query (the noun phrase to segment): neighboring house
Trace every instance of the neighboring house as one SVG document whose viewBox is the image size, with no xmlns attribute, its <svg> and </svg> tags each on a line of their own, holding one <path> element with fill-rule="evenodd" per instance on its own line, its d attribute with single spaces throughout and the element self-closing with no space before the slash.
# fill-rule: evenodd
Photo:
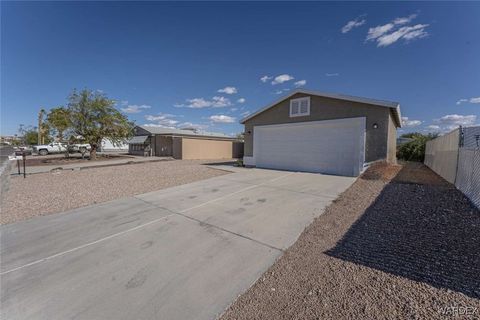
<svg viewBox="0 0 480 320">
<path fill-rule="evenodd" d="M 125 143 L 117 144 L 114 145 L 110 140 L 104 138 L 101 143 L 100 150 L 102 152 L 128 152 L 128 142 L 127 144 L 125 140 Z"/>
<path fill-rule="evenodd" d="M 243 142 L 240 142 L 235 138 L 220 134 L 216 134 L 183 129 L 175 129 L 151 126 L 135 126 L 135 136 L 128 141 L 130 154 L 150 156 L 170 156 L 176 159 L 224 159 L 241 158 L 243 155 Z"/>
<path fill-rule="evenodd" d="M 353 176 L 358 176 L 363 169 L 365 163 L 381 160 L 396 162 L 396 129 L 402 125 L 399 103 L 343 95 L 302 90 L 297 90 L 289 95 L 259 110 L 241 121 L 245 126 L 244 164 L 257 167 Z"/>
</svg>

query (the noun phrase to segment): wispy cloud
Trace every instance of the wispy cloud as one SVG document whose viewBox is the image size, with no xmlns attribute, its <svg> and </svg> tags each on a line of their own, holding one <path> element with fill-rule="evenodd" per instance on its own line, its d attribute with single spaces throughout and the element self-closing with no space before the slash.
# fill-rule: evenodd
<svg viewBox="0 0 480 320">
<path fill-rule="evenodd" d="M 421 125 L 422 123 L 422 121 L 418 120 L 412 120 L 407 117 L 402 117 L 402 127 L 416 127 Z"/>
<path fill-rule="evenodd" d="M 290 81 L 294 79 L 294 77 L 288 74 L 283 74 L 276 76 L 271 83 L 273 85 L 281 84 L 285 82 Z"/>
<path fill-rule="evenodd" d="M 121 108 L 121 110 L 125 113 L 132 114 L 139 113 L 146 109 L 150 109 L 152 107 L 148 105 L 128 105 L 126 106 Z M 129 103 L 126 101 L 122 101 L 122 106 L 123 104 L 125 102 Z"/>
<path fill-rule="evenodd" d="M 384 25 L 377 26 L 369 29 L 367 34 L 366 41 L 376 41 L 378 47 L 386 47 L 402 39 L 407 42 L 416 39 L 427 37 L 428 33 L 425 29 L 430 25 L 426 24 L 419 24 L 408 26 L 401 26 L 409 23 L 418 16 L 415 13 L 407 17 L 399 17 Z"/>
<path fill-rule="evenodd" d="M 207 129 L 209 126 L 206 124 L 201 124 L 189 122 L 184 122 L 178 125 L 179 130 L 180 129 L 188 129 L 203 130 Z"/>
<path fill-rule="evenodd" d="M 430 125 L 426 127 L 427 131 L 439 131 L 441 129 L 440 126 L 436 125 Z"/>
<path fill-rule="evenodd" d="M 325 76 L 329 77 L 333 77 L 341 75 L 338 73 L 325 73 Z"/>
<path fill-rule="evenodd" d="M 434 119 L 433 122 L 440 127 L 440 129 L 447 131 L 453 130 L 459 126 L 470 126 L 475 124 L 477 119 L 477 115 L 468 115 L 450 114 L 437 119 Z"/>
<path fill-rule="evenodd" d="M 229 94 L 236 94 L 238 92 L 237 88 L 236 88 L 232 86 L 228 86 L 222 89 L 220 89 L 216 92 L 222 93 Z"/>
<path fill-rule="evenodd" d="M 272 79 L 274 77 L 270 76 L 264 75 L 266 76 L 263 76 L 259 79 L 264 83 L 265 83 Z"/>
<path fill-rule="evenodd" d="M 241 116 L 245 117 L 251 114 L 251 111 L 248 110 L 242 113 L 241 112 Z"/>
<path fill-rule="evenodd" d="M 232 105 L 231 101 L 227 98 L 222 96 L 215 96 L 210 100 L 208 100 L 203 98 L 199 98 L 187 99 L 185 104 L 176 104 L 175 107 L 183 107 L 197 109 L 213 107 L 212 108 L 226 107 Z"/>
<path fill-rule="evenodd" d="M 176 126 L 179 122 L 178 120 L 171 119 L 177 117 L 175 116 L 176 115 L 159 113 L 160 114 L 154 115 L 145 115 L 145 120 L 152 122 L 147 124 L 147 125 L 152 126 L 159 126 L 172 128 Z"/>
<path fill-rule="evenodd" d="M 296 81 L 294 84 L 294 86 L 298 88 L 299 87 L 305 86 L 307 82 L 306 80 L 298 80 L 300 81 Z"/>
<path fill-rule="evenodd" d="M 233 117 L 225 115 L 213 115 L 209 117 L 210 120 L 215 123 L 231 123 L 235 122 L 236 119 Z"/>
<path fill-rule="evenodd" d="M 237 104 L 238 103 L 242 104 L 246 102 L 246 99 L 245 98 L 241 98 L 237 100 Z"/>
<path fill-rule="evenodd" d="M 345 25 L 341 28 L 341 32 L 345 34 L 352 30 L 354 28 L 364 25 L 366 22 L 366 20 L 361 18 L 365 16 L 363 15 L 362 15 L 350 21 Z"/>
<path fill-rule="evenodd" d="M 480 103 L 480 97 L 471 97 L 473 98 L 465 99 L 461 99 L 456 102 L 457 105 L 459 105 L 463 103 L 469 103 L 476 104 Z"/>
</svg>

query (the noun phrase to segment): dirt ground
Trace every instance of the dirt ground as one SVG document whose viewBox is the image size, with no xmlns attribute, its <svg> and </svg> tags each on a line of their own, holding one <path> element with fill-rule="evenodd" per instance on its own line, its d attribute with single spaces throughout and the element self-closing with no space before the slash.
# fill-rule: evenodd
<svg viewBox="0 0 480 320">
<path fill-rule="evenodd" d="M 209 178 L 228 173 L 225 171 L 212 169 L 203 164 L 213 162 L 211 161 L 180 160 L 143 163 L 129 165 L 106 167 L 75 171 L 61 171 L 30 175 L 25 180 L 21 177 L 11 177 L 9 185 L 9 189 L 3 196 L 2 205 L 0 209 L 0 224 L 6 224 L 28 219 L 37 216 L 60 212 L 84 206 L 157 190 Z"/>
<path fill-rule="evenodd" d="M 332 204 L 302 234 L 296 243 L 245 293 L 224 313 L 221 319 L 450 319 L 480 319 L 480 212 L 458 190 L 421 164 L 408 163 L 397 166 L 377 165 L 371 168 Z"/>
</svg>

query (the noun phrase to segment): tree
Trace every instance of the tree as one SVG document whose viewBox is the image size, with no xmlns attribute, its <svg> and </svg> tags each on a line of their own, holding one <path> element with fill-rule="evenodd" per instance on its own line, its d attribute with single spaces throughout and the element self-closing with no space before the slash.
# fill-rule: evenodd
<svg viewBox="0 0 480 320">
<path fill-rule="evenodd" d="M 408 161 L 414 161 L 423 162 L 425 157 L 425 152 L 426 142 L 435 138 L 439 135 L 437 134 L 430 134 L 424 135 L 415 131 L 414 133 L 410 133 L 401 135 L 401 137 L 406 138 L 410 138 L 414 140 L 409 142 L 408 142 L 399 146 L 397 150 L 397 158 L 402 159 Z"/>
<path fill-rule="evenodd" d="M 52 129 L 55 130 L 57 138 L 61 141 L 65 140 L 64 139 L 64 134 L 71 126 L 71 120 L 69 110 L 63 107 L 59 107 L 51 109 L 47 116 L 47 122 Z"/>
<path fill-rule="evenodd" d="M 103 138 L 109 139 L 114 145 L 122 143 L 126 139 L 133 135 L 134 124 L 125 116 L 114 107 L 115 102 L 107 98 L 104 94 L 86 89 L 79 92 L 75 90 L 70 94 L 67 108 L 71 124 L 71 128 L 74 135 L 82 137 L 91 146 L 90 155 L 90 159 L 95 161 L 97 149 Z"/>
<path fill-rule="evenodd" d="M 26 126 L 22 124 L 20 124 L 18 131 L 20 135 L 20 136 L 24 137 L 22 139 L 22 143 L 25 145 L 35 145 L 39 144 L 38 139 L 38 131 L 37 127 L 30 126 Z M 45 143 L 49 143 L 52 141 L 49 135 L 48 135 L 44 137 L 45 141 Z"/>
</svg>

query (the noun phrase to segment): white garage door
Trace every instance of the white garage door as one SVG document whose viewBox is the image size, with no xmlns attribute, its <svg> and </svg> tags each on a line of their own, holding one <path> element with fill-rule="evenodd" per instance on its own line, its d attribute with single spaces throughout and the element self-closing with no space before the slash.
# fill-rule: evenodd
<svg viewBox="0 0 480 320">
<path fill-rule="evenodd" d="M 345 119 L 318 121 L 274 125 L 254 126 L 253 160 L 257 167 L 298 171 L 314 172 L 350 176 L 357 176 L 361 171 L 364 161 L 365 131 L 365 118 L 351 118 Z"/>
</svg>

